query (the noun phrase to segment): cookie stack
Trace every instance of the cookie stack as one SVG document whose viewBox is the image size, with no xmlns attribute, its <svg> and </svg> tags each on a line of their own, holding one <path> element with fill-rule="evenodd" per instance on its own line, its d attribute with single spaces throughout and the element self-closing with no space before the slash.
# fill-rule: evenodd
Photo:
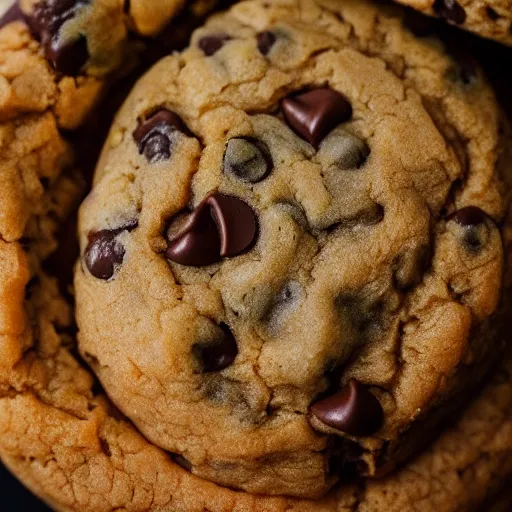
<svg viewBox="0 0 512 512">
<path fill-rule="evenodd" d="M 178 1 L 20 0 L 0 30 L 2 193 L 0 200 L 0 294 L 2 301 L 0 356 L 0 458 L 35 493 L 58 511 L 210 512 L 460 511 L 489 510 L 497 500 L 508 511 L 507 481 L 512 475 L 512 352 L 509 344 L 512 150 L 508 120 L 477 58 L 463 53 L 472 44 L 482 56 L 495 50 L 512 59 L 512 52 L 399 6 L 367 0 L 245 0 L 225 11 L 203 2 L 183 6 Z M 442 1 L 411 5 L 509 45 L 512 4 Z M 109 124 L 109 99 L 130 88 L 134 76 L 138 79 L 104 137 L 101 125 Z M 67 276 L 77 232 L 80 248 L 72 287 Z M 508 85 L 507 70 L 490 69 L 490 76 Z M 97 166 L 91 183 L 86 179 L 89 160 Z M 190 40 L 184 51 L 174 51 L 183 39 Z M 96 153 L 96 138 L 104 144 L 100 157 Z"/>
</svg>

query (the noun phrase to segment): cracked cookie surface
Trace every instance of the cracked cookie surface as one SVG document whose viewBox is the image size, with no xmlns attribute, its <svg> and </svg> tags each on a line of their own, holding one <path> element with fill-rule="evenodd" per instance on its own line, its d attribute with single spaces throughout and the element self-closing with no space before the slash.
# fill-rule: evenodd
<svg viewBox="0 0 512 512">
<path fill-rule="evenodd" d="M 57 130 L 69 131 L 57 107 L 64 98 L 59 95 L 74 89 L 61 86 L 39 55 L 38 46 L 20 25 L 1 30 L 0 36 L 13 29 L 16 34 L 3 39 L 1 73 L 9 87 L 2 109 L 2 154 L 4 185 L 1 197 L 0 286 L 1 307 L 0 327 L 0 458 L 32 491 L 46 500 L 55 511 L 105 512 L 128 510 L 135 512 L 202 512 L 209 510 L 216 512 L 305 512 L 442 510 L 448 512 L 474 509 L 512 473 L 511 419 L 512 403 L 512 371 L 509 357 L 493 372 L 497 375 L 454 427 L 446 432 L 424 455 L 400 471 L 379 482 L 367 481 L 338 488 L 319 501 L 270 498 L 232 491 L 207 482 L 183 470 L 164 452 L 139 434 L 106 399 L 83 362 L 77 359 L 69 304 L 62 298 L 55 281 L 42 271 L 41 262 L 56 248 L 55 229 L 63 221 L 70 202 L 77 198 L 79 182 L 72 173 L 74 165 L 69 146 Z M 50 76 L 46 90 L 59 92 L 30 103 L 30 76 Z M 261 176 L 262 162 L 259 148 L 249 150 L 254 156 L 250 176 Z M 297 288 L 290 284 L 278 297 L 285 303 Z M 30 75 L 30 67 L 49 71 L 44 75 Z M 14 100 L 23 106 L 16 115 Z M 245 145 L 237 141 L 232 150 Z"/>
<path fill-rule="evenodd" d="M 499 112 L 493 95 L 479 69 L 451 57 L 441 44 L 418 40 L 403 27 L 400 13 L 365 2 L 300 1 L 244 2 L 211 20 L 193 36 L 190 49 L 160 61 L 136 86 L 113 126 L 97 170 L 93 190 L 82 205 L 80 219 L 81 260 L 75 276 L 80 352 L 104 385 L 109 396 L 150 442 L 176 455 L 175 459 L 195 474 L 218 483 L 256 493 L 319 497 L 339 480 L 384 474 L 424 445 L 464 391 L 475 387 L 503 346 L 497 332 L 504 257 L 500 226 L 505 210 L 505 195 L 497 172 Z"/>
<path fill-rule="evenodd" d="M 489 38 L 512 47 L 512 0 L 395 0 L 426 14 L 436 16 L 451 24 L 475 33 L 483 37 Z"/>
</svg>

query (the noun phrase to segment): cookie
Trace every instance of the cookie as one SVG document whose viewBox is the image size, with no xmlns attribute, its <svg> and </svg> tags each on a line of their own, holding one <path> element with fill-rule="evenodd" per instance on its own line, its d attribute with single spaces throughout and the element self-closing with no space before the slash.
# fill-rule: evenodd
<svg viewBox="0 0 512 512">
<path fill-rule="evenodd" d="M 512 47 L 512 2 L 508 0 L 396 0 L 401 3 L 425 14 L 436 16 L 451 24 L 475 33 L 483 37 L 492 39 Z"/>
<path fill-rule="evenodd" d="M 130 29 L 141 36 L 153 36 L 159 33 L 184 6 L 185 0 L 162 0 L 158 2 L 145 2 L 141 0 L 133 0 L 129 2 L 123 2 L 116 0 L 104 0 L 82 1 L 74 0 L 59 2 L 51 0 L 19 0 L 21 10 L 33 32 L 39 39 L 47 57 L 59 71 L 72 76 L 82 72 L 95 76 L 102 76 L 121 66 L 126 60 L 131 47 L 128 38 Z"/>
<path fill-rule="evenodd" d="M 75 277 L 79 351 L 101 381 L 109 397 L 151 443 L 175 455 L 175 460 L 201 478 L 251 493 L 318 499 L 339 481 L 384 475 L 426 445 L 448 417 L 461 407 L 502 350 L 503 341 L 496 331 L 507 311 L 502 299 L 504 258 L 501 226 L 506 200 L 497 162 L 501 149 L 499 108 L 478 66 L 410 33 L 399 11 L 357 0 L 298 2 L 242 2 L 195 32 L 189 50 L 164 58 L 138 83 L 114 124 L 97 169 L 93 189 L 81 207 L 79 226 L 81 254 Z"/>
<path fill-rule="evenodd" d="M 46 271 L 53 266 L 51 259 L 59 248 L 58 236 L 71 212 L 75 212 L 85 190 L 82 163 L 75 153 L 78 148 L 71 134 L 86 124 L 110 86 L 118 76 L 117 64 L 126 65 L 117 61 L 102 74 L 89 74 L 88 64 L 78 76 L 69 76 L 55 64 L 35 37 L 18 5 L 2 1 L 2 16 L 0 24 L 0 119 L 2 192 L 0 196 L 0 218 L 2 297 L 0 364 L 1 368 L 0 387 L 2 397 L 32 391 L 55 405 L 59 404 L 67 410 L 66 401 L 67 392 L 61 371 L 73 358 L 68 350 L 74 343 L 75 326 L 68 292 L 65 300 L 61 293 L 63 287 Z M 180 28 L 184 38 L 192 22 L 197 23 L 200 18 L 193 20 L 193 9 L 185 9 L 182 18 L 189 23 Z M 136 39 L 131 35 L 131 42 L 125 40 L 126 56 L 134 53 L 128 49 Z M 52 381 L 54 390 L 41 390 Z M 68 238 L 75 241 L 76 233 L 70 233 Z M 60 396 L 56 403 L 49 395 Z M 59 260 L 60 268 L 69 263 Z"/>
<path fill-rule="evenodd" d="M 61 296 L 55 280 L 47 276 L 39 263 L 56 247 L 52 229 L 35 229 L 30 240 L 15 237 L 1 243 L 2 337 L 0 362 L 3 366 L 0 405 L 0 454 L 4 463 L 36 493 L 50 503 L 55 510 L 108 511 L 125 508 L 136 511 L 161 510 L 325 510 L 378 510 L 380 506 L 409 511 L 417 504 L 425 509 L 461 510 L 473 508 L 510 473 L 510 408 L 512 392 L 509 359 L 504 357 L 501 370 L 495 370 L 496 377 L 455 428 L 447 432 L 423 457 L 407 468 L 378 484 L 350 485 L 339 489 L 317 502 L 259 497 L 220 488 L 183 471 L 166 453 L 151 445 L 134 430 L 105 398 L 83 363 L 76 359 L 70 306 Z M 15 165 L 20 162 L 16 188 L 29 199 L 23 208 L 30 208 L 26 224 L 36 227 L 52 219 L 59 226 L 64 215 L 42 209 L 52 204 L 65 206 L 62 197 L 72 200 L 74 192 L 56 193 L 62 187 L 55 185 L 70 172 L 73 166 L 69 145 L 57 131 L 34 150 L 27 146 L 26 157 L 15 156 Z M 22 154 L 20 150 L 30 139 L 23 130 L 28 119 L 40 116 L 37 111 L 25 117 L 9 113 L 3 124 L 14 134 L 2 156 Z M 34 182 L 52 169 L 55 175 L 51 187 L 41 178 L 47 192 L 33 195 Z M 19 206 L 19 196 L 10 193 L 1 196 L 4 215 Z M 8 226 L 18 227 L 16 215 L 10 215 L 2 230 L 2 238 Z M 44 112 L 58 124 L 52 103 Z M 6 74 L 17 88 L 22 82 L 12 73 Z M 449 486 L 439 485 L 439 465 Z M 175 460 L 186 466 L 183 458 L 175 456 Z M 69 170 L 60 176 L 60 166 Z M 8 59 L 16 63 L 19 54 Z M 31 169 L 34 177 L 26 181 Z"/>
<path fill-rule="evenodd" d="M 56 248 L 56 240 L 49 234 L 59 228 L 60 219 L 52 210 L 70 210 L 68 201 L 60 196 L 58 201 L 48 200 L 44 194 L 64 173 L 68 190 L 84 187 L 83 179 L 72 159 L 74 150 L 78 150 L 82 164 L 85 156 L 98 153 L 99 141 L 93 141 L 94 131 L 102 132 L 98 123 L 86 131 L 93 113 L 112 85 L 121 75 L 126 82 L 126 73 L 120 74 L 119 66 L 126 68 L 126 64 L 111 56 L 108 48 L 101 48 L 111 59 L 103 73 L 93 72 L 94 65 L 88 63 L 79 76 L 69 76 L 56 64 L 44 43 L 39 43 L 35 37 L 44 38 L 34 27 L 34 16 L 44 11 L 48 15 L 52 9 L 71 9 L 73 2 L 59 3 L 31 2 L 31 15 L 24 14 L 21 8 L 26 8 L 28 3 L 14 4 L 9 8 L 6 2 L 0 24 L 0 115 L 3 153 L 3 197 L 8 198 L 0 206 L 3 239 L 8 242 L 19 239 L 31 239 L 33 231 L 46 229 L 46 235 L 37 237 L 47 245 L 38 252 L 38 257 L 47 258 Z M 188 7 L 180 17 L 183 34 L 200 20 L 201 3 Z M 134 56 L 131 45 L 142 44 L 132 34 L 131 41 L 123 40 L 121 53 L 127 59 Z M 124 15 L 121 19 L 127 32 L 134 18 Z M 77 13 L 65 10 L 66 23 Z M 37 217 L 37 227 L 31 228 L 28 220 Z M 180 39 L 174 38 L 168 44 L 181 44 Z M 59 37 L 64 28 L 59 26 L 55 35 Z M 105 10 L 99 5 L 93 8 L 105 14 Z M 72 135 L 79 128 L 83 129 L 77 137 Z M 48 17 L 43 17 L 40 22 L 50 22 Z M 103 114 L 103 123 L 110 121 Z M 198 16 L 193 20 L 193 14 L 197 10 Z M 40 150 L 45 154 L 44 158 L 39 155 Z M 87 149 L 83 142 L 87 138 Z M 146 59 L 146 53 L 139 57 Z M 169 16 L 172 10 L 169 3 Z M 163 46 L 157 43 L 153 47 Z"/>
<path fill-rule="evenodd" d="M 441 510 L 445 512 L 474 511 L 482 503 L 494 503 L 492 496 L 512 473 L 512 354 L 508 354 L 494 370 L 492 380 L 485 386 L 459 421 L 449 429 L 417 459 L 385 479 L 354 482 L 333 490 L 321 500 L 300 500 L 288 498 L 258 496 L 223 488 L 193 475 L 178 465 L 169 454 L 151 444 L 109 403 L 84 366 L 79 364 L 66 346 L 69 341 L 61 332 L 54 339 L 53 352 L 34 352 L 25 355 L 14 387 L 2 390 L 0 401 L 0 451 L 3 462 L 34 492 L 59 512 L 110 512 L 121 509 L 139 512 L 203 511 L 232 512 L 247 510 L 262 512 L 336 512 L 343 509 L 358 512 L 404 512 Z M 8 284 L 20 284 L 20 303 L 8 312 L 21 314 L 29 308 L 44 325 L 52 316 L 50 312 L 60 301 L 48 307 L 59 295 L 47 282 L 33 289 L 34 293 L 24 302 L 22 296 L 25 280 L 21 268 L 10 269 L 11 280 L 2 279 L 2 298 Z M 45 336 L 38 335 L 36 347 L 40 349 Z M 16 290 L 11 287 L 9 296 L 14 300 Z M 24 343 L 21 336 L 16 339 L 17 344 Z M 6 261 L 3 250 L 2 264 Z"/>
</svg>

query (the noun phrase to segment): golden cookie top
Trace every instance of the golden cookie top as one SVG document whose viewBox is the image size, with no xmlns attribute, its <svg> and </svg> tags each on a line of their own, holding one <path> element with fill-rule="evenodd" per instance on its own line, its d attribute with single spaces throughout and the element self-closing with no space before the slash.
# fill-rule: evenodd
<svg viewBox="0 0 512 512">
<path fill-rule="evenodd" d="M 421 426 L 443 419 L 449 399 L 476 382 L 500 349 L 493 325 L 503 281 L 503 252 L 500 228 L 505 202 L 496 164 L 500 149 L 498 107 L 478 67 L 451 55 L 439 41 L 417 39 L 403 26 L 401 12 L 364 1 L 307 1 L 242 2 L 197 30 L 187 51 L 164 58 L 138 83 L 114 123 L 97 170 L 93 189 L 83 204 L 80 216 L 81 261 L 76 270 L 77 310 L 80 352 L 96 373 L 112 400 L 149 440 L 169 452 L 195 474 L 224 485 L 256 493 L 319 497 L 337 481 L 359 475 L 380 475 L 419 449 L 426 440 Z"/>
</svg>

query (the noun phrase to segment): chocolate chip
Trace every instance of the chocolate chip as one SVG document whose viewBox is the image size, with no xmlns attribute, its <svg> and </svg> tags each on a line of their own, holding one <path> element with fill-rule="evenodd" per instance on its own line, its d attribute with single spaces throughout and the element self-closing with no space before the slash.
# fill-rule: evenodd
<svg viewBox="0 0 512 512">
<path fill-rule="evenodd" d="M 455 221 L 459 224 L 464 227 L 476 226 L 485 222 L 487 218 L 487 214 L 479 208 L 474 206 L 468 206 L 454 213 L 449 219 Z"/>
<path fill-rule="evenodd" d="M 225 43 L 232 39 L 229 35 L 221 33 L 217 34 L 202 37 L 198 43 L 199 48 L 201 49 L 206 56 L 210 56 L 214 54 L 223 47 Z"/>
<path fill-rule="evenodd" d="M 253 211 L 246 203 L 235 197 L 219 194 L 215 194 L 208 197 L 208 202 L 212 209 L 212 215 L 216 222 L 220 237 L 221 244 L 220 253 L 222 257 L 232 257 L 242 253 L 251 246 L 257 233 L 257 225 L 256 218 Z"/>
<path fill-rule="evenodd" d="M 75 40 L 63 43 L 59 38 L 53 38 L 47 48 L 47 56 L 54 64 L 57 70 L 67 75 L 76 76 L 87 62 L 89 56 L 86 38 L 82 36 Z"/>
<path fill-rule="evenodd" d="M 116 265 L 122 263 L 125 252 L 124 247 L 120 244 L 116 238 L 116 234 L 108 230 L 104 230 L 90 235 L 89 240 L 85 255 L 85 261 L 88 268 L 92 275 L 100 279 L 107 280 L 113 276 Z"/>
<path fill-rule="evenodd" d="M 170 142 L 169 138 L 165 134 L 157 133 L 150 137 L 144 146 L 143 152 L 147 159 L 150 163 L 154 163 L 160 160 L 165 160 L 170 158 Z"/>
<path fill-rule="evenodd" d="M 319 88 L 290 97 L 283 100 L 282 105 L 283 114 L 286 121 L 296 133 L 316 147 L 329 132 L 338 125 L 350 119 L 352 115 L 352 107 L 346 98 L 340 93 L 329 88 Z"/>
<path fill-rule="evenodd" d="M 173 131 L 178 131 L 184 133 L 187 131 L 183 122 L 179 116 L 173 112 L 166 109 L 161 109 L 143 121 L 139 119 L 139 124 L 133 133 L 133 138 L 138 144 L 139 153 L 144 154 L 149 163 L 154 163 L 163 160 L 169 159 L 171 155 L 171 135 Z"/>
<path fill-rule="evenodd" d="M 85 263 L 91 274 L 98 279 L 107 280 L 113 276 L 117 266 L 123 262 L 125 251 L 124 247 L 117 238 L 119 234 L 125 231 L 131 231 L 137 227 L 137 221 L 113 230 L 102 230 L 95 232 L 89 233 L 89 242 L 84 255 Z"/>
<path fill-rule="evenodd" d="M 189 216 L 177 232 L 171 224 L 167 234 L 169 244 L 165 254 L 168 259 L 179 264 L 190 266 L 201 266 L 208 265 L 218 262 L 223 257 L 231 257 L 239 255 L 249 249 L 255 239 L 257 232 L 257 222 L 254 212 L 246 203 L 235 197 L 214 193 L 205 198 Z"/>
<path fill-rule="evenodd" d="M 85 6 L 90 3 L 90 0 L 43 0 L 35 5 L 33 13 L 28 20 L 30 27 L 40 40 L 47 57 L 59 72 L 76 75 L 86 63 L 89 57 L 86 38 L 79 34 L 75 39 L 62 41 L 61 36 L 61 28 L 64 23 L 72 18 Z"/>
<path fill-rule="evenodd" d="M 223 324 L 221 327 L 223 335 L 214 341 L 208 341 L 204 343 L 197 343 L 192 346 L 192 353 L 199 364 L 202 372 L 207 373 L 220 371 L 231 365 L 235 359 L 238 353 L 238 348 L 234 337 L 227 326 Z"/>
<path fill-rule="evenodd" d="M 254 139 L 248 138 L 233 138 L 228 141 L 224 158 L 224 172 L 231 174 L 243 181 L 251 183 L 255 183 L 264 179 L 273 167 L 273 163 L 269 152 L 264 144 Z"/>
<path fill-rule="evenodd" d="M 353 378 L 342 390 L 335 394 L 325 398 L 317 402 L 311 406 L 311 413 L 324 424 L 353 436 L 368 436 L 373 434 L 382 426 L 383 420 L 383 411 L 379 401 L 368 389 L 367 387 Z"/>
<path fill-rule="evenodd" d="M 90 0 L 42 0 L 35 3 L 31 23 L 40 33 L 50 32 L 53 36 L 62 24 L 70 19 L 81 9 L 90 3 Z"/>
<path fill-rule="evenodd" d="M 455 0 L 435 0 L 433 7 L 436 14 L 445 19 L 459 25 L 464 23 L 466 19 L 466 13 L 463 7 Z"/>
<path fill-rule="evenodd" d="M 257 34 L 257 43 L 259 51 L 265 56 L 269 53 L 277 39 L 276 35 L 270 31 L 265 31 Z"/>
<path fill-rule="evenodd" d="M 20 20 L 23 20 L 24 16 L 19 6 L 18 2 L 16 2 L 8 9 L 0 19 L 0 29 L 12 22 Z"/>
<path fill-rule="evenodd" d="M 185 223 L 175 236 L 173 232 L 173 224 L 171 224 L 167 234 L 167 238 L 169 243 L 165 253 L 166 257 L 173 262 L 188 266 L 205 266 L 213 264 L 220 261 L 220 239 L 216 225 L 211 215 L 209 205 L 204 200 L 189 216 Z"/>
<path fill-rule="evenodd" d="M 489 235 L 488 229 L 486 224 L 487 214 L 478 207 L 470 206 L 462 209 L 454 213 L 449 219 L 454 221 L 464 228 L 463 242 L 469 251 L 473 252 L 477 252 L 485 243 Z"/>
<path fill-rule="evenodd" d="M 361 168 L 364 164 L 370 153 L 370 149 L 364 141 L 342 129 L 337 129 L 332 132 L 321 144 L 317 157 L 326 167 L 335 166 L 343 170 L 351 170 Z"/>
</svg>

